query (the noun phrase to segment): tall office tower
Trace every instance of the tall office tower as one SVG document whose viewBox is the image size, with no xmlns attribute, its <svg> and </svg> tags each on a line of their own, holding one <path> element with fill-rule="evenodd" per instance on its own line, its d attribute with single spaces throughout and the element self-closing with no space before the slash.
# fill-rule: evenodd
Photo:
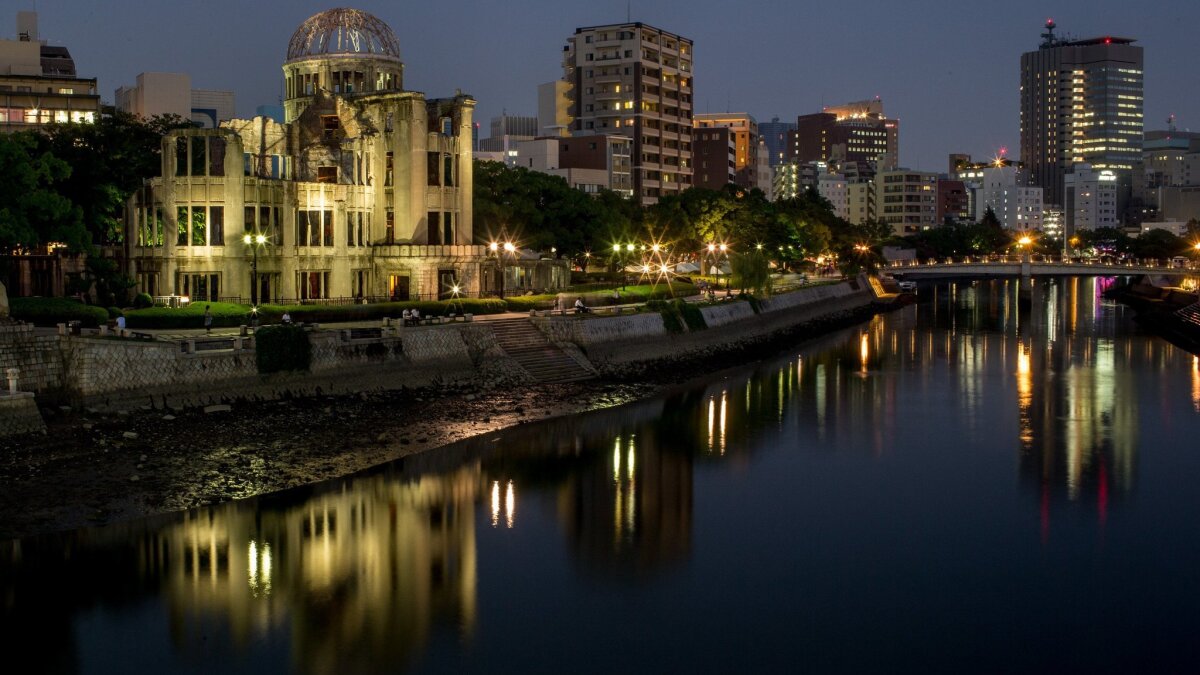
<svg viewBox="0 0 1200 675">
<path fill-rule="evenodd" d="M 699 133 L 700 129 L 706 128 L 725 127 L 730 129 L 736 152 L 734 183 L 749 189 L 759 187 L 758 164 L 758 156 L 760 149 L 759 125 L 753 117 L 746 113 L 699 113 L 694 116 L 694 133 Z"/>
<path fill-rule="evenodd" d="M 662 196 L 685 191 L 692 183 L 693 44 L 691 40 L 639 22 L 580 28 L 566 42 L 563 57 L 564 78 L 569 84 L 571 135 L 618 134 L 633 137 L 633 191 L 644 204 L 653 204 Z"/>
<path fill-rule="evenodd" d="M 787 152 L 787 135 L 789 131 L 796 131 L 796 122 L 781 122 L 778 117 L 773 117 L 771 121 L 759 123 L 760 136 L 766 144 L 770 166 L 774 167 L 785 163 Z"/>
<path fill-rule="evenodd" d="M 1075 164 L 1087 163 L 1095 170 L 1112 170 L 1128 191 L 1129 178 L 1141 158 L 1143 125 L 1143 48 L 1133 45 L 1134 39 L 1107 36 L 1081 40 L 1070 40 L 1055 35 L 1056 24 L 1051 19 L 1046 24 L 1039 49 L 1024 53 L 1021 58 L 1021 111 L 1020 115 L 1021 159 L 1033 185 L 1042 187 L 1046 204 L 1063 205 L 1065 176 Z"/>
</svg>

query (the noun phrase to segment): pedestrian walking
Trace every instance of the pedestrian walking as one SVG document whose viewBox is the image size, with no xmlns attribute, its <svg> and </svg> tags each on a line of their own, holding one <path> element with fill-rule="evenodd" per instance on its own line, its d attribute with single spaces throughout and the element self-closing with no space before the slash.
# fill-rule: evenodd
<svg viewBox="0 0 1200 675">
<path fill-rule="evenodd" d="M 211 334 L 211 330 L 213 319 L 211 311 L 210 305 L 206 305 L 203 317 L 203 321 L 206 334 Z"/>
</svg>

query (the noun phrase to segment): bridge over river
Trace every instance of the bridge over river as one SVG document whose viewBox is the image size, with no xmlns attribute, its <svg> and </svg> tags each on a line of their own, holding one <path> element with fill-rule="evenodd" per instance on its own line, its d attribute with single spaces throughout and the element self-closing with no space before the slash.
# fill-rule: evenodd
<svg viewBox="0 0 1200 675">
<path fill-rule="evenodd" d="M 987 277 L 1082 276 L 1129 276 L 1134 275 L 1195 276 L 1200 275 L 1200 265 L 1189 263 L 1185 266 L 1179 266 L 1166 261 L 1147 260 L 1122 262 L 1083 261 L 1051 257 L 1041 258 L 1012 256 L 952 258 L 927 261 L 893 261 L 882 269 L 895 277 L 908 280 L 976 276 Z"/>
</svg>

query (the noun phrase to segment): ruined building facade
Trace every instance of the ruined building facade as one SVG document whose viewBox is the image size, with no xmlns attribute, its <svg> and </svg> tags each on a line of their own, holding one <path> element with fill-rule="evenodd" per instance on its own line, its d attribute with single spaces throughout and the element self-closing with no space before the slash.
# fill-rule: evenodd
<svg viewBox="0 0 1200 675">
<path fill-rule="evenodd" d="M 285 123 L 263 117 L 230 120 L 216 129 L 189 129 L 172 132 L 163 139 L 162 171 L 129 201 L 127 220 L 130 273 L 138 282 L 137 290 L 156 296 L 178 295 L 197 300 L 249 300 L 256 279 L 259 302 L 328 301 L 359 299 L 430 299 L 478 292 L 485 247 L 472 245 L 472 98 L 461 93 L 449 99 L 426 99 L 422 93 L 405 90 L 397 40 L 388 25 L 359 10 L 335 9 L 312 16 L 293 34 L 284 66 Z M 265 244 L 244 243 L 244 235 L 264 236 Z M 251 272 L 257 247 L 257 276 Z"/>
</svg>

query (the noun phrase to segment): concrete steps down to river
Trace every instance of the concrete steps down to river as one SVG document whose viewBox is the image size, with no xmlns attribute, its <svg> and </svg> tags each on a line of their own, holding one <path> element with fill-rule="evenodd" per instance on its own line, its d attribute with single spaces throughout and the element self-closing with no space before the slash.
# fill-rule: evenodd
<svg viewBox="0 0 1200 675">
<path fill-rule="evenodd" d="M 486 322 L 492 327 L 501 348 L 516 361 L 537 381 L 543 383 L 560 382 L 571 382 L 592 379 L 594 374 L 561 349 L 550 343 L 544 334 L 527 318 L 521 318 L 493 320 Z"/>
</svg>

